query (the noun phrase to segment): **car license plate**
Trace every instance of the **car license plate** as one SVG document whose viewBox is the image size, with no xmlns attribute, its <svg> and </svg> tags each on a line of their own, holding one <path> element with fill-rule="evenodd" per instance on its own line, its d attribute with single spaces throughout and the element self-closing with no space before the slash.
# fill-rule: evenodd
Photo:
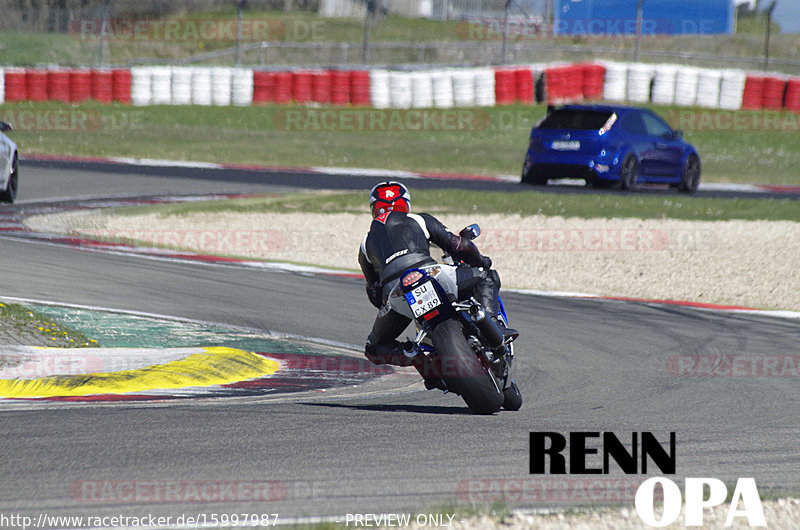
<svg viewBox="0 0 800 530">
<path fill-rule="evenodd" d="M 431 282 L 427 281 L 405 294 L 406 298 L 413 312 L 415 318 L 423 315 L 441 305 L 441 301 Z"/>
<path fill-rule="evenodd" d="M 556 150 L 567 151 L 576 151 L 580 149 L 580 141 L 575 140 L 571 141 L 561 140 L 563 141 L 552 141 L 552 149 Z"/>
</svg>

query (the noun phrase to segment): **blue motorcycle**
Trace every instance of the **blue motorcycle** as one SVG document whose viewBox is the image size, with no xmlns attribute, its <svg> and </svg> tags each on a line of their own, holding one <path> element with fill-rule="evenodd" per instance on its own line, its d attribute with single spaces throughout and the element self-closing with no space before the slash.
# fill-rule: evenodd
<svg viewBox="0 0 800 530">
<path fill-rule="evenodd" d="M 474 414 L 493 414 L 501 409 L 518 410 L 522 404 L 522 397 L 512 375 L 515 333 L 511 334 L 492 320 L 484 308 L 474 297 L 464 300 L 457 300 L 458 288 L 456 278 L 457 268 L 469 266 L 462 262 L 454 263 L 451 256 L 445 255 L 442 264 L 429 265 L 405 271 L 390 292 L 389 303 L 393 310 L 414 320 L 416 324 L 416 336 L 405 343 L 404 350 L 407 356 L 425 355 L 426 384 L 460 396 Z M 474 239 L 480 235 L 480 228 L 474 224 L 461 231 L 462 236 Z M 500 300 L 500 313 L 496 318 L 507 325 L 507 316 Z"/>
</svg>

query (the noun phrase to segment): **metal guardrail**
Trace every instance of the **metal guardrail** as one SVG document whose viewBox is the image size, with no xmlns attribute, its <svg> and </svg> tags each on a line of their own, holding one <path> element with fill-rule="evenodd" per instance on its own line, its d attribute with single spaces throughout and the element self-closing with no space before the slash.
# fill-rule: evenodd
<svg viewBox="0 0 800 530">
<path fill-rule="evenodd" d="M 337 65 L 360 65 L 364 66 L 430 64 L 461 66 L 502 65 L 502 42 L 472 41 L 468 42 L 375 42 L 369 44 L 367 61 L 363 62 L 363 44 L 340 42 L 261 42 L 195 55 L 191 57 L 167 61 L 155 58 L 138 58 L 127 61 L 129 65 L 166 64 L 180 65 L 210 63 L 215 64 L 235 64 L 235 57 L 240 57 L 245 65 L 266 67 L 292 65 L 320 66 Z M 507 46 L 505 64 L 516 64 L 564 61 L 609 60 L 632 61 L 634 50 L 618 49 L 607 47 L 550 44 L 541 42 L 509 42 Z M 762 70 L 765 63 L 765 57 L 748 57 L 649 50 L 641 50 L 639 59 L 645 62 L 667 62 L 697 66 L 737 68 L 748 70 Z M 769 58 L 771 70 L 800 75 L 800 60 Z"/>
</svg>

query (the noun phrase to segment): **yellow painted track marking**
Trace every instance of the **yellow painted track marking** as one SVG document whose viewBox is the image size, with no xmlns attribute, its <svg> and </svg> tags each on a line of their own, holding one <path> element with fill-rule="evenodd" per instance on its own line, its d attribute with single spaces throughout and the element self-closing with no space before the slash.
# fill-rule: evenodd
<svg viewBox="0 0 800 530">
<path fill-rule="evenodd" d="M 200 353 L 194 353 L 183 359 L 149 367 L 115 372 L 43 377 L 36 379 L 22 379 L 0 380 L 0 397 L 13 398 L 22 398 L 82 396 L 96 394 L 119 394 L 160 389 L 176 389 L 190 387 L 203 387 L 233 383 L 271 374 L 278 370 L 279 364 L 275 361 L 254 353 L 232 348 L 218 347 L 207 347 Z"/>
</svg>

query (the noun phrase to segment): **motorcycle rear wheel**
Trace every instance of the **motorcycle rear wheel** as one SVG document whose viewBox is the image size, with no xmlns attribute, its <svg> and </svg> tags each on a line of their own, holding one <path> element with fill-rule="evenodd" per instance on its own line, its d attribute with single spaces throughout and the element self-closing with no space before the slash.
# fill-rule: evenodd
<svg viewBox="0 0 800 530">
<path fill-rule="evenodd" d="M 471 411 L 475 414 L 488 415 L 499 411 L 503 404 L 505 397 L 503 393 L 498 391 L 490 375 L 481 363 L 468 343 L 463 332 L 462 324 L 455 320 L 448 320 L 438 325 L 434 330 L 431 337 L 441 364 L 441 374 L 449 390 L 461 396 Z"/>
</svg>

